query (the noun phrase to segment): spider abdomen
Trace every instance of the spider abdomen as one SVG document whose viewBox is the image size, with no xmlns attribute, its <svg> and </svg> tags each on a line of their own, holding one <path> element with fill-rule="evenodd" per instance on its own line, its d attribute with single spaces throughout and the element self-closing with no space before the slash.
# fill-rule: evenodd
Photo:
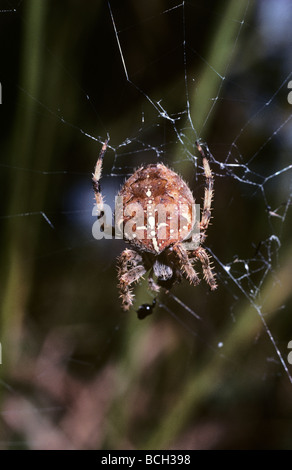
<svg viewBox="0 0 292 470">
<path fill-rule="evenodd" d="M 173 244 L 186 239 L 194 225 L 193 215 L 194 197 L 188 186 L 179 175 L 160 163 L 139 168 L 124 184 L 119 194 L 122 199 L 123 212 L 119 216 L 118 225 L 123 228 L 125 239 L 141 250 L 157 254 Z"/>
</svg>

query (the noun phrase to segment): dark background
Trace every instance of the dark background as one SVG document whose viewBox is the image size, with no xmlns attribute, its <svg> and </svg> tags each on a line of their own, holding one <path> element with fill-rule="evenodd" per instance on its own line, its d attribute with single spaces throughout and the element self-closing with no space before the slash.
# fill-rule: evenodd
<svg viewBox="0 0 292 470">
<path fill-rule="evenodd" d="M 1 127 L 0 179 L 1 266 L 0 311 L 2 356 L 0 390 L 0 445 L 2 449 L 170 449 L 256 449 L 291 448 L 291 366 L 287 361 L 288 343 L 292 338 L 291 311 L 291 168 L 291 106 L 287 102 L 288 83 L 291 78 L 291 3 L 284 1 L 187 1 L 182 5 L 168 0 L 110 2 L 128 74 L 127 80 L 107 2 L 71 0 L 2 2 L 0 11 L 2 103 L 0 107 Z M 102 143 L 109 133 L 111 147 L 105 157 L 102 184 L 107 203 L 113 204 L 114 196 L 125 178 L 140 164 L 163 160 L 186 178 L 199 203 L 203 194 L 203 174 L 194 143 L 197 137 L 206 139 L 214 157 L 210 163 L 215 177 L 214 217 L 208 231 L 207 244 L 214 256 L 219 288 L 211 294 L 204 280 L 196 289 L 185 283 L 159 298 L 153 315 L 139 322 L 135 311 L 141 303 L 153 301 L 145 283 L 135 288 L 136 304 L 128 314 L 122 313 L 118 296 L 115 261 L 125 244 L 119 240 L 95 241 L 91 234 L 93 197 L 90 178 Z M 176 120 L 175 127 L 157 111 L 158 103 Z M 189 102 L 193 127 L 185 114 Z"/>
</svg>

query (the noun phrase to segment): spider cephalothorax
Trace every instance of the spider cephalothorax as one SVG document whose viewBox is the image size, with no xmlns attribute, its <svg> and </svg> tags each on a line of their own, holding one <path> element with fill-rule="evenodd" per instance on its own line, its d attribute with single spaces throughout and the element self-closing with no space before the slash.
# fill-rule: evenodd
<svg viewBox="0 0 292 470">
<path fill-rule="evenodd" d="M 201 220 L 198 225 L 200 233 L 195 249 L 186 249 L 184 242 L 189 239 L 195 223 L 193 209 L 195 202 L 192 192 L 179 175 L 161 163 L 140 167 L 125 182 L 118 195 L 122 204 L 122 209 L 116 215 L 116 225 L 123 234 L 125 240 L 129 243 L 131 248 L 126 248 L 118 258 L 118 274 L 120 295 L 123 309 L 128 310 L 133 303 L 134 296 L 130 286 L 149 271 L 149 288 L 157 293 L 161 286 L 168 290 L 176 283 L 185 278 L 192 284 L 197 285 L 200 281 L 193 265 L 197 259 L 201 262 L 205 280 L 213 291 L 217 287 L 215 277 L 211 268 L 208 254 L 201 244 L 206 239 L 206 232 L 211 216 L 211 204 L 213 192 L 213 179 L 207 158 L 209 151 L 207 146 L 197 141 L 197 147 L 202 156 L 206 181 L 204 203 Z M 102 162 L 107 146 L 107 140 L 102 148 L 93 177 L 93 186 L 99 214 L 103 214 L 103 201 L 99 185 L 99 180 L 101 176 Z"/>
</svg>

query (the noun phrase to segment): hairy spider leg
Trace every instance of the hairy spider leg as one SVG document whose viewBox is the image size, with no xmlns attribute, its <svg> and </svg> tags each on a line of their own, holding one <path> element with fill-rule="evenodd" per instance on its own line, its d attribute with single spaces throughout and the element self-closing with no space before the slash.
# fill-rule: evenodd
<svg viewBox="0 0 292 470">
<path fill-rule="evenodd" d="M 199 140 L 197 140 L 196 143 L 198 149 L 201 154 L 202 158 L 204 171 L 206 180 L 204 196 L 204 200 L 201 220 L 200 225 L 200 238 L 201 242 L 204 242 L 206 238 L 206 233 L 211 217 L 211 208 L 213 196 L 213 191 L 214 181 L 211 169 L 210 168 L 207 156 L 210 157 L 211 154 L 207 144 L 203 143 Z"/>
<path fill-rule="evenodd" d="M 210 261 L 210 257 L 204 248 L 200 246 L 195 250 L 191 252 L 190 251 L 189 258 L 190 260 L 194 259 L 198 259 L 201 263 L 203 271 L 204 278 L 205 280 L 209 285 L 211 289 L 211 290 L 215 290 L 217 287 L 216 279 L 214 274 L 212 270 L 212 266 Z"/>
<path fill-rule="evenodd" d="M 119 281 L 118 285 L 122 302 L 122 306 L 123 310 L 127 311 L 132 306 L 133 302 L 134 295 L 130 288 L 131 284 L 138 281 L 146 272 L 146 268 L 144 267 L 142 258 L 136 251 L 129 249 L 125 249 L 121 254 L 118 259 L 118 277 Z"/>
<path fill-rule="evenodd" d="M 95 170 L 92 176 L 92 182 L 96 203 L 96 205 L 98 212 L 97 218 L 98 220 L 104 216 L 104 199 L 102 194 L 101 189 L 100 181 L 102 173 L 102 165 L 104 156 L 107 150 L 109 139 L 106 139 L 101 149 L 95 168 Z M 113 238 L 115 234 L 115 228 L 111 225 L 108 226 L 112 233 Z M 105 230 L 104 224 L 100 226 Z"/>
<path fill-rule="evenodd" d="M 173 246 L 173 251 L 177 257 L 179 261 L 182 271 L 189 282 L 196 286 L 200 283 L 200 280 L 189 259 L 188 253 L 181 243 L 177 244 Z"/>
</svg>

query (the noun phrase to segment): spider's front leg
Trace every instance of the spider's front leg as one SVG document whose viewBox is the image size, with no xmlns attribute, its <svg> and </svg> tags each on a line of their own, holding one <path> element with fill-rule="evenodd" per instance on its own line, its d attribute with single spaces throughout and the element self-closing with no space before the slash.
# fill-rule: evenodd
<svg viewBox="0 0 292 470">
<path fill-rule="evenodd" d="M 204 248 L 200 246 L 195 250 L 190 252 L 190 256 L 189 254 L 190 259 L 199 259 L 202 265 L 203 273 L 205 281 L 209 284 L 211 290 L 216 290 L 217 286 L 215 275 L 212 270 L 212 267 L 210 262 L 210 258 L 208 254 Z"/>
<path fill-rule="evenodd" d="M 95 197 L 97 212 L 97 220 L 101 219 L 104 215 L 104 201 L 103 196 L 101 192 L 100 181 L 99 183 L 102 173 L 102 162 L 108 146 L 109 139 L 106 139 L 101 149 L 95 168 L 95 170 L 92 176 L 92 183 Z M 103 230 L 106 231 L 114 236 L 115 232 L 111 224 L 105 226 L 105 224 L 101 222 L 101 227 L 103 227 Z"/>
<path fill-rule="evenodd" d="M 103 210 L 103 197 L 102 195 L 99 181 L 101 177 L 102 171 L 102 166 L 103 158 L 106 152 L 109 140 L 107 138 L 104 143 L 100 152 L 95 168 L 95 170 L 92 176 L 92 183 L 96 201 L 97 206 L 101 213 Z"/>
<path fill-rule="evenodd" d="M 209 163 L 208 159 L 211 155 L 210 151 L 206 143 L 203 143 L 200 139 L 196 143 L 198 149 L 201 154 L 202 158 L 204 171 L 206 180 L 205 186 L 204 201 L 201 220 L 200 225 L 200 237 L 201 243 L 205 241 L 206 237 L 206 232 L 211 218 L 212 202 L 214 191 L 213 192 L 214 181 L 211 169 Z"/>
<path fill-rule="evenodd" d="M 146 270 L 143 264 L 142 258 L 135 250 L 125 249 L 122 253 L 118 259 L 118 277 L 119 281 L 118 285 L 120 292 L 120 296 L 122 300 L 122 307 L 124 311 L 129 310 L 133 303 L 134 295 L 130 287 L 131 284 L 139 280 L 146 272 Z"/>
<path fill-rule="evenodd" d="M 177 244 L 173 246 L 173 251 L 178 259 L 182 271 L 187 280 L 191 283 L 195 285 L 199 284 L 200 280 L 189 259 L 188 253 L 181 243 L 177 243 Z"/>
</svg>

